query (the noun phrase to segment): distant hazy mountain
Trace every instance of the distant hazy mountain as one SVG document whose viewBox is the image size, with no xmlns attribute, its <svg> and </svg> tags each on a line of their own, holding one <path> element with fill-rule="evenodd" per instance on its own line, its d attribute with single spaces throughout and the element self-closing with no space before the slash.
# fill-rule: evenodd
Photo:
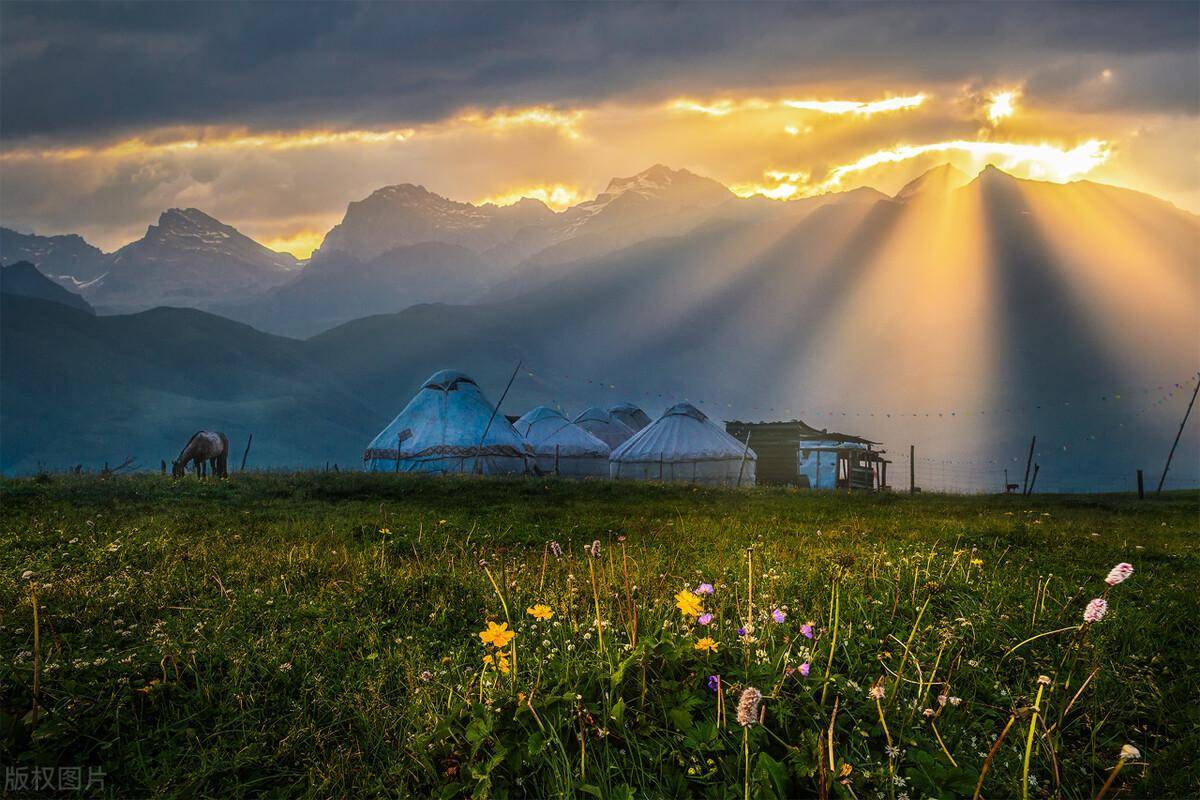
<svg viewBox="0 0 1200 800">
<path fill-rule="evenodd" d="M 30 473 L 41 465 L 58 470 L 79 463 L 93 469 L 134 456 L 143 468 L 157 469 L 161 459 L 171 461 L 198 428 L 212 428 L 227 433 L 235 453 L 230 462 L 236 469 L 250 433 L 255 435 L 249 463 L 254 466 L 313 465 L 340 458 L 343 466 L 361 456 L 361 436 L 377 423 L 375 417 L 353 396 L 323 376 L 325 369 L 308 358 L 301 343 L 264 333 L 197 310 L 162 308 L 130 315 L 96 317 L 56 303 L 3 294 L 0 315 L 0 469 Z"/>
<path fill-rule="evenodd" d="M 336 259 L 329 257 L 314 260 L 291 282 L 270 291 L 250 303 L 213 308 L 219 312 L 261 328 L 286 335 L 305 336 L 366 315 L 391 312 L 424 302 L 473 302 L 479 300 L 491 285 L 492 270 L 477 253 L 463 246 L 438 242 L 397 246 L 377 256 L 363 261 L 347 256 Z"/>
<path fill-rule="evenodd" d="M 285 282 L 296 274 L 298 263 L 292 255 L 273 251 L 197 209 L 168 209 L 159 218 L 157 224 L 149 226 L 144 237 L 119 249 L 107 259 L 105 277 L 85 287 L 85 296 L 95 305 L 115 310 L 165 305 L 200 307 L 247 299 Z"/>
<path fill-rule="evenodd" d="M 44 275 L 29 261 L 21 261 L 16 263 L 0 267 L 0 293 L 51 301 L 91 314 L 94 312 L 91 306 L 80 296 L 67 290 Z"/>
<path fill-rule="evenodd" d="M 79 283 L 84 283 L 102 275 L 106 269 L 106 254 L 77 235 L 40 236 L 33 234 L 23 234 L 7 228 L 0 227 L 0 263 L 11 264 L 22 260 L 36 265 L 46 276 L 68 277 Z"/>
<path fill-rule="evenodd" d="M 347 256 L 362 261 L 371 260 L 398 247 L 433 242 L 457 245 L 482 252 L 511 241 L 520 230 L 550 223 L 555 217 L 555 213 L 539 201 L 527 199 L 510 206 L 475 205 L 453 201 L 411 183 L 380 188 L 365 199 L 350 204 L 342 221 L 327 234 L 321 246 L 313 255 L 313 262 L 338 259 Z"/>
</svg>

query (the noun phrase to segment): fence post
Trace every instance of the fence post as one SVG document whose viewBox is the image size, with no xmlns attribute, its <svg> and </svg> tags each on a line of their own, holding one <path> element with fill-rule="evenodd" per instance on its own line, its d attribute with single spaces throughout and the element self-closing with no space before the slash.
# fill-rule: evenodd
<svg viewBox="0 0 1200 800">
<path fill-rule="evenodd" d="M 1137 469 L 1137 486 L 1139 501 L 1145 498 L 1144 488 L 1143 469 Z"/>
<path fill-rule="evenodd" d="M 915 445 L 910 445 L 910 494 L 915 494 L 916 489 L 915 482 Z"/>
</svg>

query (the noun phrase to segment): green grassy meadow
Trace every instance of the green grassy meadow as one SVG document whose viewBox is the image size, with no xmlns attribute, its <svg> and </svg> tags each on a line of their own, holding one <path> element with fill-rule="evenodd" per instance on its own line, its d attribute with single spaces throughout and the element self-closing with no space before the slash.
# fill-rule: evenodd
<svg viewBox="0 0 1200 800">
<path fill-rule="evenodd" d="M 60 477 L 0 481 L 0 769 L 75 766 L 104 770 L 102 795 L 125 797 L 699 797 L 970 798 L 992 798 L 1190 797 L 1200 794 L 1200 600 L 1200 494 L 1187 491 L 1141 502 L 1130 496 L 984 497 L 819 494 L 772 489 L 716 490 L 654 485 L 320 473 L 237 475 L 228 480 Z M 1133 564 L 1133 577 L 1110 588 L 1104 578 L 1118 561 Z M 1107 600 L 1107 616 L 1085 624 L 1083 611 L 1093 597 Z M 761 706 L 752 713 L 749 686 L 762 692 Z"/>
</svg>

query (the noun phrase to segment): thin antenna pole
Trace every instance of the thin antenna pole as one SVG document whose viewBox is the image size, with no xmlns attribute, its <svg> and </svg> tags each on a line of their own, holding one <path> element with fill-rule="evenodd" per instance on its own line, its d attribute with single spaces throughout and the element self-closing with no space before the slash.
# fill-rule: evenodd
<svg viewBox="0 0 1200 800">
<path fill-rule="evenodd" d="M 482 450 L 484 442 L 497 413 L 513 383 L 521 367 L 523 362 L 519 361 L 498 402 L 494 407 L 490 417 L 479 442 L 478 449 Z M 476 455 L 476 472 L 481 471 L 481 467 L 478 454 Z"/>
<path fill-rule="evenodd" d="M 1156 490 L 1156 495 L 1161 493 L 1173 456 L 1193 406 L 1200 391 L 1200 377 L 1198 375 L 1197 384 L 1171 448 Z"/>
<path fill-rule="evenodd" d="M 743 475 L 744 467 L 748 454 L 750 438 L 751 438 L 751 431 L 747 429 L 747 435 L 744 449 L 739 466 L 739 473 L 737 481 L 737 487 L 740 487 Z"/>
</svg>

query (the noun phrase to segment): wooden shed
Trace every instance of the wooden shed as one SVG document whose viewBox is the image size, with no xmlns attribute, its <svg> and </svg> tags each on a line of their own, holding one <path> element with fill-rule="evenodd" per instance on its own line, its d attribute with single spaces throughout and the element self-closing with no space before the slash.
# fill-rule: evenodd
<svg viewBox="0 0 1200 800">
<path fill-rule="evenodd" d="M 746 439 L 758 455 L 757 470 L 757 483 L 824 489 L 887 490 L 887 466 L 890 462 L 878 443 L 858 436 L 816 429 L 801 421 L 793 420 L 789 422 L 746 422 L 734 421 L 726 423 L 726 431 L 743 443 Z"/>
</svg>

